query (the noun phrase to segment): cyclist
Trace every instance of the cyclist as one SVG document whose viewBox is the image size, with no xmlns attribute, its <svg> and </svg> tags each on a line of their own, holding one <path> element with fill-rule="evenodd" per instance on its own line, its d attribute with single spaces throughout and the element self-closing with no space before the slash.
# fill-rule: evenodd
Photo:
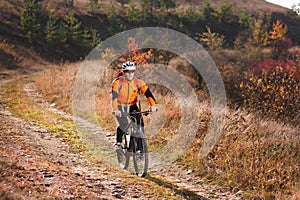
<svg viewBox="0 0 300 200">
<path fill-rule="evenodd" d="M 126 116 L 122 116 L 122 113 L 130 113 L 134 111 L 140 112 L 140 110 L 137 105 L 140 92 L 145 95 L 150 105 L 150 110 L 153 112 L 157 111 L 156 105 L 156 101 L 153 95 L 148 87 L 143 80 L 139 79 L 135 76 L 136 67 L 134 63 L 129 61 L 122 64 L 121 70 L 123 75 L 120 76 L 115 79 L 112 84 L 112 106 L 113 112 L 119 124 L 116 131 L 116 148 L 120 148 L 120 145 L 122 141 L 122 137 L 126 130 L 127 124 L 128 126 L 128 121 Z M 142 127 L 142 131 L 144 131 L 144 124 L 143 119 L 141 113 L 136 116 L 137 123 Z M 141 145 L 140 145 L 138 141 L 138 150 Z"/>
</svg>

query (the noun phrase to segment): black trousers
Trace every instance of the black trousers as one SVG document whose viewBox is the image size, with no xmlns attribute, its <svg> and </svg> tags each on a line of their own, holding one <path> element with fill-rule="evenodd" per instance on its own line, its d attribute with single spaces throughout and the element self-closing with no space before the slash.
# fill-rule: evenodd
<svg viewBox="0 0 300 200">
<path fill-rule="evenodd" d="M 117 129 L 116 134 L 117 134 L 116 141 L 121 143 L 122 142 L 122 138 L 123 134 L 127 131 L 127 127 L 129 123 L 128 118 L 129 117 L 124 116 L 118 117 L 120 116 L 116 116 L 117 122 L 118 120 L 119 125 Z M 134 119 L 138 122 L 136 123 L 141 126 L 143 133 L 144 131 L 144 124 L 143 119 L 141 114 L 137 114 L 135 117 L 132 113 L 130 116 L 136 118 Z M 139 112 L 140 111 L 137 105 L 136 104 L 129 107 L 129 111 L 130 113 L 135 111 Z M 120 106 L 117 108 L 121 111 L 122 111 L 122 107 Z M 124 108 L 125 112 L 127 112 L 127 108 L 125 106 Z M 140 142 L 138 142 L 138 146 L 140 146 Z"/>
</svg>

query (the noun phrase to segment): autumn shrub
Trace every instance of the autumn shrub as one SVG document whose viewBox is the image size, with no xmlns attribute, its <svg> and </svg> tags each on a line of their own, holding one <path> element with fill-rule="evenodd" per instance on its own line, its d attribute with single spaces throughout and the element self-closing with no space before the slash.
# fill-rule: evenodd
<svg viewBox="0 0 300 200">
<path fill-rule="evenodd" d="M 291 39 L 286 37 L 288 29 L 287 25 L 283 23 L 279 20 L 275 21 L 272 26 L 273 30 L 269 33 L 270 42 L 272 47 L 272 55 L 274 59 L 280 59 L 280 60 L 284 59 L 289 55 L 289 51 L 288 51 L 293 45 L 292 41 Z"/>
<path fill-rule="evenodd" d="M 262 112 L 261 113 L 265 116 L 296 123 L 299 119 L 300 101 L 299 103 L 300 69 L 300 64 L 299 59 L 300 55 L 299 51 L 295 60 L 282 61 L 270 59 L 260 62 L 244 73 L 241 82 L 238 87 L 240 91 L 240 103 L 245 105 L 251 110 Z"/>
</svg>

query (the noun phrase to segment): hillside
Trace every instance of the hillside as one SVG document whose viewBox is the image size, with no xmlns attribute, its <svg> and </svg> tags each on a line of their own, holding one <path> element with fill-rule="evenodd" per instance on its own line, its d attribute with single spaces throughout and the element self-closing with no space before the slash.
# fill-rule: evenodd
<svg viewBox="0 0 300 200">
<path fill-rule="evenodd" d="M 38 198 L 91 199 L 214 199 L 296 200 L 300 198 L 299 187 L 300 173 L 299 169 L 300 153 L 299 123 L 300 117 L 299 87 L 300 83 L 300 18 L 290 10 L 263 1 L 215 0 L 206 1 L 190 0 L 176 0 L 177 8 L 168 8 L 150 4 L 141 5 L 141 0 L 129 5 L 129 0 L 101 0 L 97 1 L 81 0 L 0 0 L 0 199 Z M 121 61 L 127 59 L 143 64 L 162 63 L 176 70 L 187 82 L 181 89 L 189 91 L 191 85 L 198 104 L 189 112 L 184 112 L 182 104 L 189 105 L 190 96 L 185 96 L 183 103 L 177 99 L 176 92 L 160 84 L 149 84 L 161 110 L 145 118 L 146 125 L 160 121 L 164 122 L 159 131 L 147 138 L 150 153 L 159 151 L 170 142 L 182 127 L 189 127 L 183 131 L 182 140 L 188 139 L 190 132 L 195 133 L 193 140 L 175 162 L 156 167 L 154 162 L 145 178 L 137 177 L 132 171 L 120 169 L 118 165 L 105 157 L 107 153 L 102 147 L 102 136 L 110 142 L 108 147 L 114 148 L 116 122 L 111 110 L 110 84 Z M 101 128 L 96 130 L 90 123 L 84 124 L 88 129 L 82 132 L 72 116 L 75 84 L 78 71 L 86 56 L 96 45 L 122 31 L 147 26 L 155 26 L 173 29 L 189 36 L 205 47 L 220 73 L 225 86 L 227 109 L 221 136 L 208 155 L 200 158 L 199 150 L 207 143 L 211 144 L 207 134 L 210 127 L 214 127 L 211 119 L 215 111 L 211 108 L 208 89 L 204 80 L 187 60 L 170 52 L 154 49 L 131 51 L 114 61 L 105 73 L 105 80 L 90 81 L 95 94 L 95 101 L 86 106 L 95 107 L 92 114 L 88 112 L 86 122 L 95 116 Z M 185 117 L 199 108 L 201 114 L 196 116 L 196 126 L 182 126 Z M 138 45 L 133 38 L 128 38 L 127 48 Z M 143 99 L 141 107 L 148 108 L 147 100 Z M 106 56 L 110 57 L 114 53 L 109 50 Z M 174 155 L 170 149 L 166 154 Z"/>
</svg>

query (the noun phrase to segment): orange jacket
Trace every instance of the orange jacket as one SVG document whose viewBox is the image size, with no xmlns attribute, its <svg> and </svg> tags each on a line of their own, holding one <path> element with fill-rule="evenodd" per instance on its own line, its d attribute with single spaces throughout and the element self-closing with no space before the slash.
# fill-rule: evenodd
<svg viewBox="0 0 300 200">
<path fill-rule="evenodd" d="M 139 91 L 146 96 L 150 106 L 155 106 L 155 99 L 150 90 L 143 80 L 136 78 L 129 82 L 122 76 L 119 77 L 119 78 L 115 80 L 112 84 L 112 106 L 113 110 L 118 110 L 118 106 L 127 106 L 136 104 L 138 99 Z"/>
</svg>

